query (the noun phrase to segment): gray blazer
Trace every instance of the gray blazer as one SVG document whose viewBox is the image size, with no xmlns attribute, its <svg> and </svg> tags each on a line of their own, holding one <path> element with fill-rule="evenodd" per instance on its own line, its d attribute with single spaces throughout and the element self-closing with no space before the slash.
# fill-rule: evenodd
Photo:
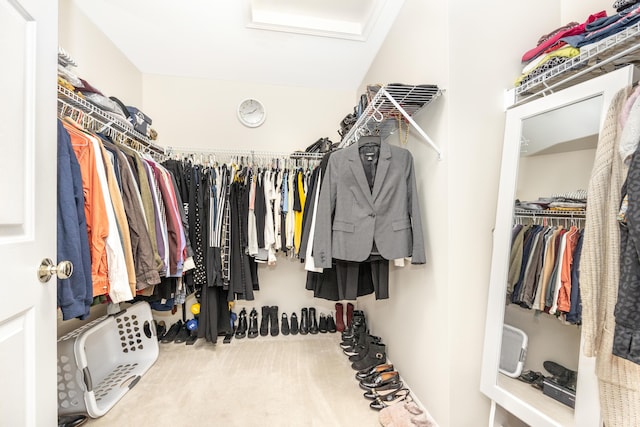
<svg viewBox="0 0 640 427">
<path fill-rule="evenodd" d="M 362 262 L 370 256 L 374 241 L 381 256 L 389 260 L 412 256 L 412 264 L 425 264 L 424 244 L 412 157 L 408 150 L 381 142 L 373 190 L 370 190 L 360 157 L 357 143 L 331 154 L 323 180 L 317 208 L 313 253 L 316 267 L 330 268 L 332 259 Z"/>
</svg>

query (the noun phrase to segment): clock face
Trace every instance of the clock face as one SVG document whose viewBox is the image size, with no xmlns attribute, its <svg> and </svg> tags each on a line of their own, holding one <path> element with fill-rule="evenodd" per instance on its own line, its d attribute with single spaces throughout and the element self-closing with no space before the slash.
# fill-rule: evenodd
<svg viewBox="0 0 640 427">
<path fill-rule="evenodd" d="M 265 121 L 266 117 L 266 111 L 262 103 L 255 99 L 246 99 L 241 102 L 238 107 L 238 111 L 237 111 L 239 120 L 246 126 L 251 127 L 256 127 L 261 125 Z"/>
</svg>

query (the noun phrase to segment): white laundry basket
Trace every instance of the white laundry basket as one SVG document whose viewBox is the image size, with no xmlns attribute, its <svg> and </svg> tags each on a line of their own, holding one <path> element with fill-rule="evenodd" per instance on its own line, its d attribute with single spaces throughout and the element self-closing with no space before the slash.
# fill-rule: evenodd
<svg viewBox="0 0 640 427">
<path fill-rule="evenodd" d="M 58 395 L 58 415 L 84 413 L 93 418 L 102 416 L 139 381 L 141 377 L 157 360 L 159 350 L 156 332 L 149 304 L 145 302 L 139 302 L 116 314 L 101 317 L 83 326 L 60 338 L 57 345 Z"/>
<path fill-rule="evenodd" d="M 500 372 L 508 376 L 516 378 L 520 375 L 523 369 L 527 352 L 528 338 L 527 334 L 522 330 L 506 324 L 503 324 L 503 331 L 499 369 Z"/>
</svg>

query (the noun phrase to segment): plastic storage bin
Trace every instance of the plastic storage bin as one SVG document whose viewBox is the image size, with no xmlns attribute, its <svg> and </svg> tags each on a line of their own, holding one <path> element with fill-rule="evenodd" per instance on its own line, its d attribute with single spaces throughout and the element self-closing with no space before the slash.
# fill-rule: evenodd
<svg viewBox="0 0 640 427">
<path fill-rule="evenodd" d="M 101 317 L 60 338 L 57 345 L 58 397 L 58 415 L 84 413 L 93 418 L 101 417 L 109 410 L 138 382 L 141 377 L 157 360 L 159 350 L 157 336 L 149 304 L 145 302 L 139 302 L 116 314 Z"/>
<path fill-rule="evenodd" d="M 499 372 L 511 377 L 518 377 L 522 372 L 525 360 L 528 342 L 528 338 L 525 332 L 517 328 L 504 324 L 503 331 Z"/>
</svg>

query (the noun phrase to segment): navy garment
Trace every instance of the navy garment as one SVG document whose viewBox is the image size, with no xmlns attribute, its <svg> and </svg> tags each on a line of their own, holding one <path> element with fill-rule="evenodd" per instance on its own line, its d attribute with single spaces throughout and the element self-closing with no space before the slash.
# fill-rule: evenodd
<svg viewBox="0 0 640 427">
<path fill-rule="evenodd" d="M 566 315 L 566 321 L 575 324 L 581 324 L 581 317 L 582 307 L 579 282 L 580 261 L 583 242 L 584 230 L 581 231 L 581 232 L 573 254 L 573 261 L 571 269 L 571 282 L 570 305 L 570 311 Z"/>
<path fill-rule="evenodd" d="M 559 39 L 574 47 L 581 47 L 585 45 L 599 41 L 607 37 L 622 31 L 634 24 L 640 19 L 640 4 L 638 4 L 609 17 L 604 17 L 587 25 L 584 33 Z"/>
<path fill-rule="evenodd" d="M 60 121 L 58 121 L 57 146 L 57 260 L 69 260 L 73 265 L 73 274 L 67 279 L 57 279 L 57 302 L 63 314 L 63 320 L 78 318 L 84 321 L 89 315 L 93 297 L 93 291 L 90 254 L 84 205 L 85 204 L 80 166 L 72 147 L 69 135 Z"/>
</svg>

